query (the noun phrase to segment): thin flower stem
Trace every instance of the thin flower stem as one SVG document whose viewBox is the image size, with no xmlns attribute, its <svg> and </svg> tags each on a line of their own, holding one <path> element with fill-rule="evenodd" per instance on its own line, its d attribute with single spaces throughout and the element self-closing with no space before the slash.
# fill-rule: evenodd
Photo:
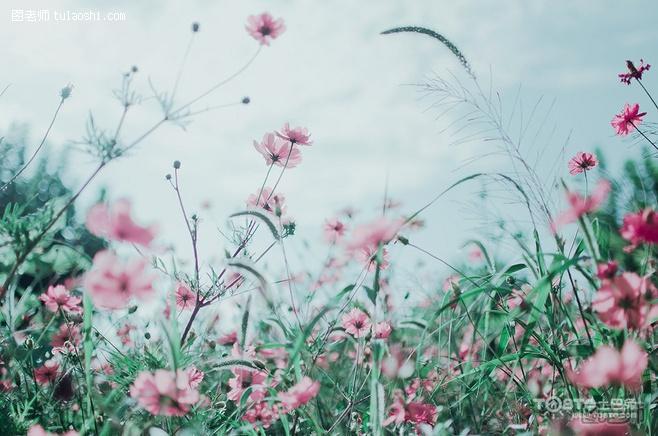
<svg viewBox="0 0 658 436">
<path fill-rule="evenodd" d="M 219 82 L 206 91 L 201 94 L 172 112 L 171 115 L 173 116 L 186 109 L 203 98 L 207 96 L 239 75 L 249 67 L 257 57 L 261 50 L 262 46 L 259 45 L 259 47 L 252 57 L 240 68 L 234 73 L 225 79 Z"/>
<path fill-rule="evenodd" d="M 654 99 L 643 84 L 641 80 L 636 77 L 636 80 L 641 87 L 647 95 L 655 107 L 658 109 L 658 105 Z"/>
</svg>

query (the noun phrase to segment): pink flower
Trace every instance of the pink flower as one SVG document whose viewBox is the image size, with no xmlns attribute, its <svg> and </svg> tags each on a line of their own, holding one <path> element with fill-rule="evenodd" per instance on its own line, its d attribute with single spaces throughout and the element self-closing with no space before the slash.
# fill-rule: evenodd
<svg viewBox="0 0 658 436">
<path fill-rule="evenodd" d="M 221 345 L 232 345 L 236 343 L 237 343 L 237 334 L 236 330 L 231 332 L 225 335 L 221 336 L 217 339 L 217 343 Z"/>
<path fill-rule="evenodd" d="M 392 331 L 392 327 L 390 321 L 383 321 L 378 323 L 374 326 L 373 333 L 374 338 L 379 339 L 387 339 L 390 335 Z"/>
<path fill-rule="evenodd" d="M 133 342 L 130 336 L 130 332 L 137 329 L 136 328 L 135 326 L 131 324 L 126 324 L 117 330 L 117 334 L 119 337 L 123 345 L 129 346 L 133 346 Z"/>
<path fill-rule="evenodd" d="M 330 243 L 335 243 L 342 238 L 346 230 L 345 224 L 341 222 L 338 218 L 330 218 L 325 221 L 324 232 L 325 239 Z"/>
<path fill-rule="evenodd" d="M 572 158 L 571 158 L 568 164 L 570 174 L 575 175 L 591 169 L 595 167 L 598 163 L 596 155 L 586 152 L 579 152 Z"/>
<path fill-rule="evenodd" d="M 597 277 L 600 279 L 609 279 L 613 278 L 616 274 L 618 270 L 618 263 L 615 261 L 607 261 L 609 262 L 598 264 L 597 267 Z"/>
<path fill-rule="evenodd" d="M 132 296 L 144 301 L 155 293 L 152 286 L 155 276 L 147 271 L 148 260 L 140 259 L 127 264 L 122 263 L 114 254 L 106 250 L 98 252 L 94 257 L 92 269 L 85 275 L 84 286 L 90 294 L 96 306 L 111 309 L 118 309 L 127 307 Z"/>
<path fill-rule="evenodd" d="M 78 314 L 82 313 L 82 307 L 78 305 L 81 303 L 81 298 L 73 296 L 70 293 L 63 285 L 59 285 L 55 286 L 49 286 L 48 290 L 43 294 L 39 298 L 50 312 L 57 312 L 60 308 L 64 311 L 73 314 Z"/>
<path fill-rule="evenodd" d="M 276 166 L 291 168 L 296 167 L 302 160 L 301 152 L 295 147 L 293 143 L 286 142 L 279 137 L 272 133 L 266 133 L 261 142 L 254 141 L 254 146 L 259 153 L 264 157 L 267 165 L 275 164 Z"/>
<path fill-rule="evenodd" d="M 249 34 L 263 45 L 269 46 L 271 41 L 276 38 L 284 32 L 286 28 L 282 18 L 274 20 L 270 13 L 265 12 L 259 15 L 252 15 L 248 17 L 247 24 L 245 27 Z"/>
<path fill-rule="evenodd" d="M 160 369 L 152 373 L 144 371 L 140 372 L 130 388 L 130 396 L 136 400 L 139 405 L 153 415 L 176 416 L 183 416 L 190 410 L 191 406 L 197 403 L 200 398 L 198 391 L 192 387 L 187 373 L 181 369 L 176 372 Z"/>
<path fill-rule="evenodd" d="M 256 402 L 264 399 L 268 388 L 265 382 L 266 382 L 267 375 L 265 372 L 241 367 L 237 367 L 232 370 L 234 377 L 228 380 L 228 384 L 231 389 L 228 393 L 227 398 L 235 402 L 240 402 L 242 396 L 246 389 L 251 387 L 251 392 L 249 396 L 249 399 Z"/>
<path fill-rule="evenodd" d="M 303 127 L 297 127 L 291 128 L 289 123 L 285 123 L 285 124 L 280 132 L 276 132 L 279 137 L 289 142 L 294 145 L 296 144 L 303 145 L 312 145 L 312 141 L 310 139 L 310 135 L 307 129 Z"/>
<path fill-rule="evenodd" d="M 634 213 L 629 213 L 624 216 L 623 222 L 620 233 L 623 238 L 629 241 L 632 244 L 624 250 L 631 251 L 639 245 L 643 243 L 654 244 L 658 244 L 658 217 L 653 209 L 647 208 Z"/>
<path fill-rule="evenodd" d="M 302 380 L 291 388 L 286 392 L 282 392 L 278 394 L 278 398 L 283 404 L 285 414 L 307 403 L 318 394 L 320 387 L 320 383 L 309 378 L 306 375 Z"/>
<path fill-rule="evenodd" d="M 367 249 L 371 251 L 375 251 L 380 243 L 384 245 L 394 239 L 404 222 L 399 219 L 395 220 L 391 220 L 385 217 L 381 217 L 367 224 L 356 227 L 352 233 L 352 239 L 347 246 L 348 250 L 356 250 Z"/>
<path fill-rule="evenodd" d="M 110 211 L 107 205 L 101 203 L 96 205 L 91 208 L 87 216 L 86 225 L 90 232 L 97 236 L 119 241 L 129 242 L 145 246 L 149 246 L 155 236 L 155 232 L 154 228 L 141 227 L 134 222 L 131 216 L 131 203 L 127 200 L 120 200 L 114 203 Z"/>
<path fill-rule="evenodd" d="M 562 226 L 578 220 L 584 215 L 595 211 L 600 208 L 607 198 L 610 188 L 610 183 L 606 180 L 600 180 L 592 193 L 589 197 L 583 197 L 578 193 L 567 191 L 567 198 L 570 208 L 560 214 L 551 224 L 551 231 L 556 232 Z"/>
<path fill-rule="evenodd" d="M 182 283 L 179 283 L 175 294 L 176 300 L 176 305 L 179 310 L 183 310 L 192 309 L 196 304 L 196 295 L 191 291 L 189 287 Z"/>
<path fill-rule="evenodd" d="M 621 113 L 615 115 L 611 123 L 617 134 L 623 136 L 629 134 L 631 130 L 636 128 L 642 121 L 642 117 L 647 114 L 645 112 L 639 113 L 639 104 L 635 103 L 632 107 L 627 103 Z"/>
<path fill-rule="evenodd" d="M 57 378 L 59 374 L 59 370 L 60 366 L 55 360 L 47 360 L 41 367 L 34 369 L 34 376 L 37 383 L 44 385 L 54 382 Z"/>
<path fill-rule="evenodd" d="M 382 422 L 383 426 L 387 426 L 394 423 L 396 426 L 402 424 L 405 420 L 406 413 L 405 409 L 405 405 L 402 393 L 400 390 L 395 390 L 393 394 L 394 399 L 392 403 L 389 407 L 388 413 L 388 417 Z"/>
<path fill-rule="evenodd" d="M 270 427 L 272 423 L 276 421 L 279 417 L 278 409 L 275 405 L 271 407 L 264 401 L 260 401 L 251 405 L 242 418 L 245 421 L 249 422 L 254 425 L 254 429 L 259 425 L 266 429 Z"/>
<path fill-rule="evenodd" d="M 599 317 L 604 323 L 612 328 L 638 330 L 646 328 L 658 317 L 658 305 L 653 305 L 652 300 L 658 297 L 658 291 L 647 277 L 642 277 L 632 272 L 625 272 L 618 276 L 608 279 L 604 279 L 592 302 L 592 309 L 597 312 Z"/>
<path fill-rule="evenodd" d="M 189 384 L 191 388 L 196 389 L 201 383 L 204 377 L 205 373 L 201 371 L 194 365 L 192 365 L 185 370 L 188 376 Z"/>
<path fill-rule="evenodd" d="M 348 333 L 357 338 L 366 336 L 370 330 L 371 324 L 369 317 L 366 313 L 357 308 L 356 307 L 342 317 L 342 325 L 346 331 Z"/>
<path fill-rule="evenodd" d="M 650 64 L 644 64 L 643 59 L 640 59 L 640 63 L 639 67 L 635 67 L 632 61 L 628 60 L 626 62 L 628 72 L 617 74 L 621 82 L 630 85 L 632 79 L 641 80 L 644 72 L 649 70 L 651 66 Z"/>
<path fill-rule="evenodd" d="M 250 195 L 247 200 L 247 205 L 255 207 L 259 207 L 265 210 L 278 216 L 284 215 L 286 211 L 285 196 L 281 194 L 272 194 L 272 189 L 269 187 L 263 187 L 262 192 L 258 192 Z"/>
<path fill-rule="evenodd" d="M 436 422 L 438 415 L 437 407 L 429 403 L 411 402 L 406 407 L 406 413 L 405 420 L 417 424 L 427 424 L 433 426 Z"/>
<path fill-rule="evenodd" d="M 61 347 L 65 346 L 65 343 L 68 342 L 74 345 L 80 344 L 82 337 L 80 331 L 80 327 L 76 325 L 72 324 L 62 324 L 57 332 L 51 338 L 51 345 L 54 347 Z"/>
<path fill-rule="evenodd" d="M 601 346 L 592 357 L 581 364 L 578 371 L 568 370 L 567 374 L 572 382 L 578 386 L 586 388 L 595 388 L 612 385 L 622 385 L 637 392 L 642 386 L 642 374 L 647 366 L 648 360 L 647 353 L 636 343 L 632 339 L 627 339 L 620 352 L 609 346 Z"/>
</svg>

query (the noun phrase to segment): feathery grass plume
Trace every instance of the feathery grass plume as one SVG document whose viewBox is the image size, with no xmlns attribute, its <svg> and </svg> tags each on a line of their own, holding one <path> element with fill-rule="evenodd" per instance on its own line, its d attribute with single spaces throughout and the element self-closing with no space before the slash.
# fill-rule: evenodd
<svg viewBox="0 0 658 436">
<path fill-rule="evenodd" d="M 417 26 L 405 26 L 391 29 L 381 32 L 382 35 L 404 32 L 413 32 L 427 35 L 438 40 L 450 50 L 457 58 L 460 63 L 471 77 L 475 80 L 475 75 L 469 63 L 466 58 L 456 45 L 444 36 L 430 29 Z"/>
</svg>

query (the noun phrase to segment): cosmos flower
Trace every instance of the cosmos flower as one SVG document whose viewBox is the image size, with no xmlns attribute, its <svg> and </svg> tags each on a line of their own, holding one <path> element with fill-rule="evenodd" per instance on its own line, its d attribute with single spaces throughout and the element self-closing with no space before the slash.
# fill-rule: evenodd
<svg viewBox="0 0 658 436">
<path fill-rule="evenodd" d="M 155 292 L 152 286 L 155 276 L 147 270 L 148 261 L 142 258 L 126 263 L 121 262 L 114 254 L 107 250 L 98 252 L 94 257 L 92 269 L 84 277 L 84 287 L 90 294 L 95 305 L 109 309 L 119 309 L 127 307 L 132 298 L 143 300 L 150 298 Z"/>
<path fill-rule="evenodd" d="M 320 383 L 306 376 L 305 376 L 295 385 L 285 392 L 278 393 L 278 398 L 282 403 L 285 414 L 307 403 L 318 394 L 320 387 Z"/>
<path fill-rule="evenodd" d="M 335 243 L 342 238 L 345 233 L 346 227 L 344 223 L 337 218 L 330 218 L 325 221 L 324 230 L 324 236 L 326 241 L 330 243 Z"/>
<path fill-rule="evenodd" d="M 294 146 L 291 142 L 287 142 L 272 133 L 266 133 L 261 142 L 254 141 L 253 144 L 255 148 L 264 158 L 267 165 L 276 165 L 281 167 L 292 168 L 297 166 L 302 160 L 302 156 L 300 150 Z"/>
<path fill-rule="evenodd" d="M 177 287 L 175 295 L 176 301 L 176 305 L 179 310 L 186 310 L 191 309 L 195 306 L 196 302 L 196 296 L 194 292 L 192 292 L 188 286 L 180 282 Z"/>
<path fill-rule="evenodd" d="M 249 34 L 263 45 L 269 46 L 271 41 L 275 39 L 283 33 L 286 28 L 283 19 L 280 18 L 275 20 L 267 11 L 258 15 L 252 15 L 248 17 L 247 22 L 246 29 Z"/>
<path fill-rule="evenodd" d="M 567 374 L 569 378 L 575 385 L 586 388 L 595 388 L 612 385 L 621 385 L 635 391 L 639 390 L 642 385 L 642 374 L 647 367 L 648 359 L 647 353 L 636 343 L 628 338 L 620 351 L 608 346 L 602 346 L 574 372 L 568 368 Z"/>
<path fill-rule="evenodd" d="M 145 371 L 140 372 L 130 388 L 130 396 L 136 400 L 139 405 L 153 415 L 176 416 L 183 416 L 190 410 L 191 406 L 197 403 L 200 398 L 198 391 L 191 386 L 189 377 L 186 371 L 182 370 L 176 372 L 159 369 L 152 373 Z"/>
<path fill-rule="evenodd" d="M 50 286 L 44 294 L 42 294 L 39 298 L 44 304 L 47 309 L 52 312 L 57 312 L 60 308 L 64 311 L 71 314 L 78 314 L 82 313 L 82 307 L 80 306 L 81 298 L 72 296 L 65 286 L 61 285 Z"/>
<path fill-rule="evenodd" d="M 138 244 L 146 247 L 150 245 L 155 236 L 155 229 L 152 227 L 143 227 L 136 224 L 131 217 L 131 203 L 127 200 L 119 200 L 110 207 L 102 203 L 93 206 L 88 213 L 86 221 L 86 225 L 90 232 L 95 235 L 117 241 L 128 242 Z"/>
<path fill-rule="evenodd" d="M 632 79 L 641 80 L 644 72 L 649 70 L 651 66 L 650 64 L 644 64 L 643 59 L 640 59 L 640 63 L 638 67 L 635 66 L 632 61 L 628 60 L 626 62 L 628 72 L 621 73 L 617 74 L 621 82 L 630 85 Z"/>
<path fill-rule="evenodd" d="M 568 164 L 569 169 L 569 173 L 573 175 L 579 174 L 589 170 L 595 167 L 598 163 L 596 155 L 586 152 L 579 152 L 572 158 L 571 158 Z"/>
<path fill-rule="evenodd" d="M 639 113 L 639 104 L 635 104 L 632 106 L 627 103 L 621 113 L 616 115 L 611 122 L 612 127 L 613 127 L 618 135 L 623 136 L 627 135 L 642 122 L 642 117 L 647 114 L 645 112 Z"/>
<path fill-rule="evenodd" d="M 280 132 L 276 132 L 278 136 L 294 145 L 296 144 L 301 145 L 312 145 L 312 141 L 310 139 L 310 134 L 306 128 L 302 127 L 297 127 L 291 128 L 289 123 L 285 123 L 283 127 Z"/>
<path fill-rule="evenodd" d="M 367 314 L 358 308 L 354 308 L 342 317 L 342 325 L 346 332 L 357 338 L 366 336 L 370 332 L 371 323 Z"/>
<path fill-rule="evenodd" d="M 44 385 L 49 384 L 55 381 L 59 374 L 60 365 L 56 361 L 51 359 L 47 361 L 40 367 L 34 370 L 34 376 L 37 383 Z"/>
<path fill-rule="evenodd" d="M 551 229 L 555 234 L 562 226 L 576 221 L 584 215 L 595 211 L 600 208 L 607 198 L 610 188 L 610 183 L 606 180 L 600 180 L 590 196 L 584 197 L 577 193 L 569 191 L 566 194 L 570 208 L 560 214 L 551 224 Z"/>
<path fill-rule="evenodd" d="M 652 244 L 658 244 L 658 217 L 655 211 L 651 208 L 647 208 L 634 213 L 629 213 L 624 216 L 623 223 L 620 229 L 620 235 L 632 244 L 624 250 L 631 251 L 639 245 L 643 243 Z"/>
<path fill-rule="evenodd" d="M 658 317 L 658 306 L 651 303 L 658 295 L 658 291 L 647 277 L 642 277 L 632 272 L 626 272 L 608 279 L 604 279 L 600 288 L 596 293 L 592 302 L 592 308 L 603 322 L 611 328 L 639 330 L 646 328 Z"/>
</svg>

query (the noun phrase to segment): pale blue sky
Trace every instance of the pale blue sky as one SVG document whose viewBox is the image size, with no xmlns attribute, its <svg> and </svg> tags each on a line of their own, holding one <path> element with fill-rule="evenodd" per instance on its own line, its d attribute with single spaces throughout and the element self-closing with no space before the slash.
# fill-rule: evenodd
<svg viewBox="0 0 658 436">
<path fill-rule="evenodd" d="M 444 130 L 451 117 L 435 120 L 439 112 L 408 83 L 422 83 L 429 75 L 463 74 L 451 54 L 437 42 L 419 35 L 380 36 L 379 31 L 402 25 L 420 25 L 440 31 L 461 48 L 486 86 L 493 73 L 493 85 L 510 104 L 520 87 L 525 113 L 539 96 L 556 103 L 551 124 L 558 127 L 543 162 L 553 162 L 566 136 L 572 131 L 566 155 L 600 146 L 618 161 L 633 148 L 613 135 L 608 122 L 627 100 L 649 105 L 638 88 L 618 85 L 616 74 L 623 69 L 625 59 L 658 61 L 658 10 L 654 1 L 462 1 L 454 2 L 432 1 L 215 1 L 203 0 L 146 2 L 108 1 L 31 1 L 29 9 L 122 11 L 127 15 L 124 23 L 11 23 L 11 8 L 27 9 L 26 1 L 5 0 L 0 8 L 3 68 L 0 83 L 12 85 L 0 102 L 0 127 L 3 131 L 14 122 L 30 124 L 32 144 L 36 143 L 58 101 L 58 90 L 69 81 L 75 85 L 73 97 L 67 102 L 51 135 L 51 147 L 58 150 L 82 136 L 87 115 L 91 110 L 100 124 L 112 130 L 121 112 L 110 91 L 120 83 L 120 74 L 134 64 L 140 67 L 138 86 L 148 94 L 147 77 L 162 89 L 170 88 L 189 37 L 189 24 L 198 20 L 202 25 L 180 87 L 180 96 L 187 99 L 239 67 L 258 47 L 243 29 L 247 15 L 267 11 L 286 20 L 287 33 L 265 48 L 247 72 L 205 101 L 210 105 L 236 101 L 244 95 L 252 97 L 252 104 L 199 115 L 186 132 L 170 125 L 153 135 L 131 156 L 110 165 L 82 201 L 88 203 L 103 184 L 109 186 L 112 197 L 132 197 L 140 219 L 159 223 L 165 241 L 188 246 L 174 197 L 163 178 L 175 158 L 183 161 L 183 187 L 189 208 L 195 211 L 205 199 L 215 204 L 211 213 L 203 215 L 204 251 L 222 254 L 216 231 L 226 215 L 241 208 L 243 199 L 258 188 L 267 167 L 250 143 L 287 122 L 307 126 L 313 134 L 314 146 L 304 150 L 304 163 L 287 175 L 281 185 L 304 238 L 319 241 L 322 221 L 348 203 L 374 214 L 388 175 L 389 192 L 409 212 L 464 175 L 477 170 L 501 170 L 501 160 L 486 159 L 462 169 L 463 162 L 488 151 L 492 145 L 480 142 L 450 147 L 453 136 Z M 455 258 L 460 245 L 482 224 L 456 202 L 476 192 L 478 185 L 452 193 L 427 213 L 428 229 L 418 237 L 419 244 L 447 258 Z M 157 106 L 147 103 L 128 117 L 126 133 L 129 141 L 159 117 Z M 78 183 L 93 167 L 88 157 L 73 152 L 70 165 L 71 183 Z M 648 86 L 656 88 L 658 80 L 652 70 L 645 80 Z M 559 169 L 566 175 L 566 161 Z"/>
</svg>

